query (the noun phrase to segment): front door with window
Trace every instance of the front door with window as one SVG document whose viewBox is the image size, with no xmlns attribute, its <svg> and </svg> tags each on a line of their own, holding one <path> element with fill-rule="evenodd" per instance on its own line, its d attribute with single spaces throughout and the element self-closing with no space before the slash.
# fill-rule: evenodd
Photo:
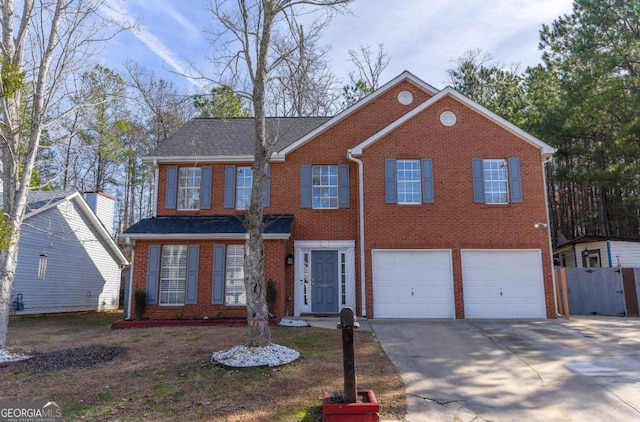
<svg viewBox="0 0 640 422">
<path fill-rule="evenodd" d="M 338 312 L 338 251 L 334 250 L 321 250 L 319 251 L 312 251 L 311 260 L 311 273 L 312 293 L 311 297 L 312 303 L 311 312 Z"/>
</svg>

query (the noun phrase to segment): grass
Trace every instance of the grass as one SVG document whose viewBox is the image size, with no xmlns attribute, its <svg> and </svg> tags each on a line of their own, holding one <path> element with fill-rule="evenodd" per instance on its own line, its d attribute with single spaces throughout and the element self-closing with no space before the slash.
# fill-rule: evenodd
<svg viewBox="0 0 640 422">
<path fill-rule="evenodd" d="M 246 334 L 246 327 L 165 327 L 119 330 L 110 330 L 110 324 L 123 316 L 119 313 L 81 313 L 44 316 L 12 318 L 9 328 L 9 345 L 26 351 L 47 352 L 97 344 L 126 347 L 126 353 L 115 360 L 88 368 L 35 373 L 20 365 L 0 369 L 0 400 L 53 400 L 61 406 L 65 420 L 118 421 L 298 421 L 313 422 L 322 420 L 321 403 L 322 390 L 341 391 L 343 384 L 342 348 L 340 331 L 306 327 L 272 327 L 272 342 L 300 350 L 302 357 L 297 362 L 280 368 L 229 370 L 214 366 L 209 361 L 212 352 L 241 344 Z M 398 373 L 370 332 L 355 332 L 357 387 L 374 390 L 381 405 L 381 419 L 403 419 L 406 407 L 404 386 Z"/>
</svg>

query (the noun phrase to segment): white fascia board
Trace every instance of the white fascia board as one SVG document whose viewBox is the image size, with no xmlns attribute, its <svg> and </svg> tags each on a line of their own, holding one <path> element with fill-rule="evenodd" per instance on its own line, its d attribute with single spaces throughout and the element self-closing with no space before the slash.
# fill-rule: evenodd
<svg viewBox="0 0 640 422">
<path fill-rule="evenodd" d="M 419 106 L 407 113 L 380 131 L 370 137 L 352 149 L 352 154 L 356 156 L 361 156 L 364 149 L 376 142 L 415 116 L 428 108 L 446 96 L 450 96 L 517 136 L 525 141 L 541 150 L 543 159 L 549 159 L 556 151 L 556 149 L 528 133 L 470 99 L 460 93 L 451 87 L 447 87 L 429 99 Z"/>
<path fill-rule="evenodd" d="M 208 163 L 254 163 L 254 155 L 220 155 L 218 156 L 196 156 L 198 157 L 190 156 L 146 156 L 142 158 L 142 162 L 161 163 Z M 270 161 L 274 162 L 285 161 L 283 156 L 281 160 L 274 152 Z"/>
<path fill-rule="evenodd" d="M 438 90 L 420 79 L 408 71 L 405 71 L 384 85 L 329 120 L 314 130 L 275 154 L 273 155 L 284 160 L 286 154 L 292 152 L 305 144 L 309 141 L 338 123 L 351 114 L 376 99 L 401 82 L 405 80 L 409 80 L 422 89 L 432 95 L 438 94 Z"/>
<path fill-rule="evenodd" d="M 160 240 L 167 239 L 176 240 L 181 239 L 214 240 L 246 240 L 248 234 L 244 233 L 200 233 L 196 234 L 190 233 L 174 233 L 152 234 L 145 233 L 141 234 L 126 234 L 126 233 L 119 236 L 134 240 Z M 287 240 L 290 238 L 290 234 L 263 234 L 263 240 Z"/>
<path fill-rule="evenodd" d="M 78 192 L 77 195 L 71 195 L 69 198 L 74 198 L 77 196 L 77 202 L 87 216 L 91 225 L 92 225 L 99 231 L 106 243 L 106 246 L 110 248 L 118 258 L 121 266 L 130 264 L 129 262 L 118 247 L 113 238 L 86 201 Z"/>
</svg>

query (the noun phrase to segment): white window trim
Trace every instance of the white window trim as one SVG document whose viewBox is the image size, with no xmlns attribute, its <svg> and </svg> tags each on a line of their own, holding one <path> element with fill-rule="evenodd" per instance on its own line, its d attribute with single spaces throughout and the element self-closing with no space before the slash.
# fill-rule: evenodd
<svg viewBox="0 0 640 422">
<path fill-rule="evenodd" d="M 201 195 L 202 173 L 202 167 L 178 167 L 177 183 L 176 200 L 176 209 L 179 211 L 193 211 L 200 210 L 201 204 Z M 180 192 L 183 190 L 197 190 L 198 194 L 198 208 L 181 208 L 181 197 Z M 182 170 L 186 170 L 184 169 L 193 170 L 197 169 L 199 174 L 199 183 L 197 188 L 193 187 L 185 187 L 181 186 L 181 180 L 182 178 L 180 174 Z"/>
<path fill-rule="evenodd" d="M 225 270 L 224 283 L 224 302 L 225 306 L 231 306 L 229 307 L 240 306 L 246 306 L 246 291 L 244 292 L 245 296 L 245 303 L 231 303 L 227 302 L 227 292 L 228 286 L 227 284 L 229 280 L 227 277 L 228 271 L 228 267 L 229 263 L 228 256 L 230 247 L 241 247 L 243 254 L 243 266 L 244 268 L 245 245 L 233 244 L 228 244 L 225 249 L 225 265 L 224 272 Z M 242 285 L 244 288 L 244 271 L 243 274 L 242 281 Z"/>
<path fill-rule="evenodd" d="M 294 265 L 295 280 L 294 287 L 294 316 L 299 316 L 303 313 L 311 313 L 311 299 L 305 307 L 304 302 L 304 254 L 308 253 L 311 260 L 311 252 L 315 250 L 337 250 L 338 254 L 345 253 L 346 257 L 346 305 L 356 309 L 355 246 L 355 241 L 351 240 L 344 241 L 320 240 L 308 240 L 304 241 L 294 241 L 295 256 Z M 341 303 L 340 294 L 340 289 L 338 289 L 337 294 L 338 303 Z M 338 265 L 338 279 L 340 288 L 340 265 Z"/>
<path fill-rule="evenodd" d="M 421 163 L 420 159 L 396 159 L 396 185 L 397 205 L 422 205 L 422 172 Z M 416 162 L 418 171 L 418 177 L 417 181 L 401 181 L 398 172 L 398 163 L 401 161 L 405 162 L 409 161 Z M 413 202 L 400 202 L 400 186 L 401 182 L 406 183 L 418 183 L 418 200 Z"/>
<path fill-rule="evenodd" d="M 311 205 L 312 209 L 316 209 L 320 210 L 327 209 L 338 209 L 340 200 L 339 195 L 340 188 L 339 173 L 339 166 L 331 164 L 324 164 L 320 165 L 311 165 Z M 313 174 L 314 168 L 318 167 L 322 167 L 335 168 L 336 172 L 336 183 L 335 187 L 336 191 L 335 201 L 336 205 L 334 206 L 322 207 L 318 207 L 314 206 L 314 188 L 331 188 L 335 185 L 320 185 L 316 186 L 313 182 Z M 328 198 L 333 198 L 332 196 Z"/>
<path fill-rule="evenodd" d="M 508 162 L 506 159 L 498 158 L 492 159 L 483 159 L 483 177 L 485 185 L 483 186 L 485 198 L 485 203 L 489 205 L 504 205 L 510 203 L 509 190 L 509 173 Z M 491 182 L 505 183 L 506 188 L 505 192 L 506 196 L 506 201 L 502 202 L 488 202 L 489 194 L 485 187 L 488 181 Z M 485 171 L 484 164 L 489 161 L 499 161 L 503 162 L 505 170 L 505 179 L 487 179 L 485 176 Z"/>
<path fill-rule="evenodd" d="M 157 302 L 159 306 L 182 306 L 185 304 L 186 296 L 186 289 L 188 273 L 188 245 L 162 245 L 160 249 L 160 270 L 158 284 L 158 291 Z M 163 279 L 162 277 L 164 248 L 169 247 L 176 247 L 178 246 L 185 247 L 185 253 L 186 257 L 185 262 L 185 275 L 184 280 L 185 288 L 183 300 L 181 303 L 162 303 L 162 287 Z"/>
<path fill-rule="evenodd" d="M 253 180 L 252 167 L 250 166 L 236 166 L 235 187 L 235 201 L 236 199 L 235 209 L 240 210 L 246 210 L 250 204 L 250 200 Z M 240 169 L 248 169 L 251 173 L 251 183 L 248 188 L 249 193 L 249 199 L 244 206 L 240 206 L 239 201 L 240 197 L 239 193 L 240 189 L 244 190 L 248 189 L 245 187 L 240 188 L 238 181 L 239 181 L 239 177 Z"/>
</svg>

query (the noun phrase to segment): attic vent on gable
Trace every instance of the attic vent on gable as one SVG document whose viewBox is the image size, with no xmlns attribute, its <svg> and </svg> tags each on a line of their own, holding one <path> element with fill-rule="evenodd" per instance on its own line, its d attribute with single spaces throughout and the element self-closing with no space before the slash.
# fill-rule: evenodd
<svg viewBox="0 0 640 422">
<path fill-rule="evenodd" d="M 403 105 L 408 105 L 412 103 L 414 98 L 411 92 L 405 90 L 398 93 L 397 100 Z"/>
<path fill-rule="evenodd" d="M 446 111 L 440 114 L 440 122 L 445 126 L 450 127 L 456 124 L 457 120 L 457 116 L 452 112 L 450 111 Z"/>
</svg>

